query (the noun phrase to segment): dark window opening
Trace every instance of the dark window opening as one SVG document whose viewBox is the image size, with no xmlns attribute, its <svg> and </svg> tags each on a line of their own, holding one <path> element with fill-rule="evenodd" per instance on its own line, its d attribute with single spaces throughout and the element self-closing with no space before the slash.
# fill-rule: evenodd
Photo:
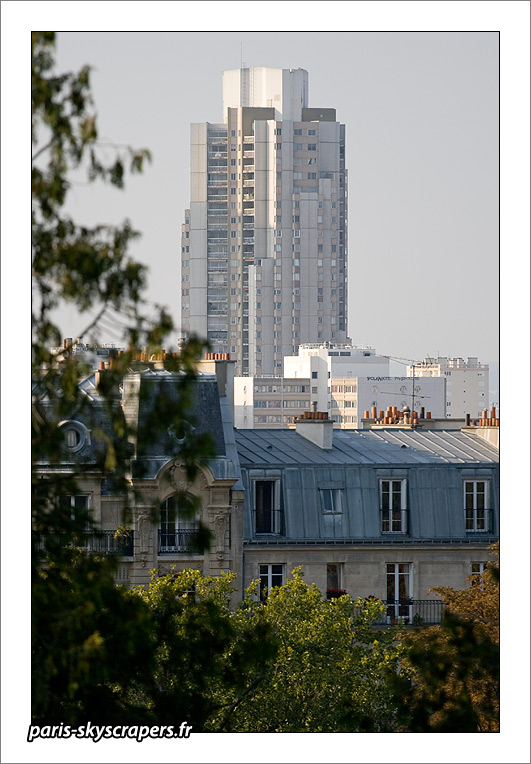
<svg viewBox="0 0 531 764">
<path fill-rule="evenodd" d="M 255 488 L 256 527 L 256 533 L 274 533 L 274 481 L 256 481 Z"/>
</svg>

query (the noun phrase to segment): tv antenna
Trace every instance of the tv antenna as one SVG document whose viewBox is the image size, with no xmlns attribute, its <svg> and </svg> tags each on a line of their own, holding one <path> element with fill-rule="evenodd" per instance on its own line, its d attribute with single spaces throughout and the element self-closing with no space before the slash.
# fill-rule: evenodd
<svg viewBox="0 0 531 764">
<path fill-rule="evenodd" d="M 430 398 L 432 396 L 415 395 L 415 380 L 420 377 L 415 377 L 415 368 L 421 366 L 421 362 L 411 359 L 394 357 L 386 355 L 382 356 L 399 363 L 406 363 L 412 367 L 412 393 L 402 393 L 403 396 L 410 397 L 412 398 L 411 412 L 414 412 L 415 398 L 420 399 Z M 382 392 L 381 395 L 396 395 L 396 393 L 388 392 Z"/>
</svg>

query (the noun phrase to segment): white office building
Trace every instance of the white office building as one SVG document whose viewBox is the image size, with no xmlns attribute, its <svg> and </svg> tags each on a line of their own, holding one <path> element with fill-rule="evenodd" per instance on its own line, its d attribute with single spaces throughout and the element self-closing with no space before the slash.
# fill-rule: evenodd
<svg viewBox="0 0 531 764">
<path fill-rule="evenodd" d="M 317 410 L 324 411 L 330 408 L 330 396 L 332 380 L 336 378 L 350 378 L 370 376 L 389 376 L 389 358 L 375 354 L 375 349 L 367 346 L 356 346 L 345 344 L 324 343 L 320 344 L 307 343 L 300 346 L 296 356 L 288 356 L 284 358 L 284 377 L 309 378 L 311 382 L 311 400 L 317 404 Z"/>
<path fill-rule="evenodd" d="M 440 419 L 445 417 L 446 411 L 445 378 L 431 378 L 384 376 L 371 375 L 364 378 L 357 378 L 357 406 L 355 427 L 362 427 L 361 421 L 364 417 L 365 411 L 371 412 L 376 407 L 378 417 L 385 413 L 388 407 L 396 407 L 401 413 L 406 407 L 411 411 L 416 411 L 422 420 L 428 412 L 431 419 Z M 341 403 L 342 397 L 340 393 L 332 391 L 332 399 L 337 398 L 336 402 L 332 401 L 332 417 L 336 413 L 343 417 L 340 421 L 348 424 L 352 415 L 349 411 L 341 411 Z"/>
<path fill-rule="evenodd" d="M 212 352 L 228 353 L 236 362 L 236 376 L 282 375 L 283 357 L 297 353 L 300 344 L 311 342 L 347 342 L 347 172 L 345 166 L 345 126 L 337 122 L 335 108 L 309 107 L 308 73 L 302 69 L 291 70 L 256 67 L 223 72 L 223 122 L 191 125 L 191 198 L 182 229 L 181 252 L 182 334 L 195 333 L 210 340 Z"/>
<path fill-rule="evenodd" d="M 372 347 L 329 343 L 316 344 L 308 343 L 300 346 L 297 355 L 284 357 L 284 376 L 256 377 L 236 377 L 234 384 L 234 425 L 240 429 L 288 428 L 294 418 L 313 406 L 319 411 L 328 411 L 337 428 L 353 429 L 361 426 L 365 398 L 372 394 L 370 385 L 362 403 L 358 406 L 358 389 L 367 390 L 361 382 L 368 376 L 389 378 L 389 358 L 377 355 Z M 393 405 L 390 399 L 388 405 Z"/>
<path fill-rule="evenodd" d="M 469 414 L 474 418 L 481 417 L 483 410 L 489 409 L 489 364 L 480 364 L 477 357 L 469 357 L 465 360 L 461 358 L 438 357 L 437 359 L 428 358 L 419 364 L 408 366 L 407 371 L 407 376 L 430 377 L 444 377 L 446 381 L 446 418 L 462 418 Z"/>
</svg>

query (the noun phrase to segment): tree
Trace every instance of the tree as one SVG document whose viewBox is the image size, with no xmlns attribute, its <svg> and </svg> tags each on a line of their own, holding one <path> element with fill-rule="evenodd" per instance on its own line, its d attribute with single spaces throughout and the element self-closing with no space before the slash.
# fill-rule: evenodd
<svg viewBox="0 0 531 764">
<path fill-rule="evenodd" d="M 395 697 L 403 699 L 399 720 L 399 730 L 414 732 L 499 732 L 499 564 L 496 558 L 481 575 L 471 576 L 469 588 L 457 590 L 447 587 L 439 587 L 431 590 L 443 598 L 445 607 L 441 624 L 407 636 L 404 640 L 405 656 L 403 664 L 406 674 L 393 675 L 391 683 L 394 687 Z M 497 559 L 498 549 L 496 544 L 491 550 Z"/>
<path fill-rule="evenodd" d="M 32 419 L 32 667 L 32 716 L 36 723 L 115 718 L 127 709 L 127 686 L 146 680 L 151 658 L 146 646 L 151 643 L 151 612 L 146 603 L 116 588 L 112 579 L 117 560 L 88 555 L 81 547 L 94 528 L 87 510 L 72 514 L 69 498 L 77 494 L 80 479 L 88 469 L 111 481 L 116 494 L 128 495 L 131 464 L 128 426 L 113 391 L 129 368 L 134 367 L 140 346 L 159 352 L 173 325 L 169 311 L 157 305 L 152 316 L 142 297 L 146 269 L 128 255 L 128 245 L 139 235 L 130 224 L 88 226 L 74 222 L 63 210 L 72 182 L 72 171 L 87 171 L 89 183 L 99 180 L 123 189 L 126 172 L 139 173 L 150 159 L 149 151 L 117 146 L 114 160 L 108 165 L 101 159 L 96 120 L 90 92 L 90 67 L 84 67 L 79 73 L 56 74 L 54 70 L 54 32 L 33 32 L 32 37 L 32 271 L 33 282 L 32 329 L 33 414 Z M 101 382 L 100 391 L 107 428 L 95 428 L 96 454 L 90 464 L 71 456 L 68 470 L 59 467 L 64 460 L 64 434 L 58 424 L 87 410 L 88 403 L 79 386 L 89 369 L 76 359 L 68 342 L 60 356 L 50 349 L 63 343 L 52 311 L 66 301 L 75 305 L 81 315 L 92 309 L 96 314 L 78 334 L 98 341 L 100 325 L 109 311 L 118 312 L 124 324 L 124 353 Z M 166 423 L 178 432 L 189 419 L 189 406 L 195 378 L 195 364 L 205 346 L 193 337 L 166 366 L 177 373 L 178 396 L 165 406 Z M 182 456 L 188 480 L 193 480 L 198 470 L 212 454 L 211 441 L 191 437 Z M 179 497 L 182 509 L 195 512 L 195 498 L 185 491 Z"/>
<path fill-rule="evenodd" d="M 138 715 L 145 715 L 150 724 L 174 724 L 176 719 L 185 719 L 193 725 L 194 731 L 222 731 L 241 702 L 260 683 L 275 652 L 270 626 L 264 617 L 242 618 L 228 608 L 235 574 L 227 574 L 217 577 L 204 577 L 198 570 L 186 570 L 181 572 L 159 577 L 154 570 L 149 588 L 140 587 L 129 593 L 131 601 L 139 600 L 148 607 L 151 617 L 151 652 L 154 661 L 150 676 L 127 688 L 124 697 L 125 704 L 132 696 L 136 699 Z"/>
<path fill-rule="evenodd" d="M 397 664 L 400 653 L 399 646 L 394 644 L 396 629 L 374 632 L 373 625 L 383 608 L 382 602 L 373 599 L 352 601 L 349 595 L 326 601 L 317 586 L 304 583 L 300 569 L 296 569 L 289 580 L 281 587 L 272 588 L 263 604 L 256 602 L 257 581 L 249 590 L 238 617 L 243 618 L 263 617 L 271 626 L 278 645 L 278 653 L 273 664 L 252 695 L 248 696 L 234 712 L 227 728 L 236 731 L 289 732 L 385 731 L 393 726 L 393 714 L 385 673 Z"/>
</svg>

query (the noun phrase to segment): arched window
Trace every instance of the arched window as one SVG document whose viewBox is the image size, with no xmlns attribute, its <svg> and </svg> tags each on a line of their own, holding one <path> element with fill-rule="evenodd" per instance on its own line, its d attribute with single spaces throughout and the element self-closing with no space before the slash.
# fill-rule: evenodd
<svg viewBox="0 0 531 764">
<path fill-rule="evenodd" d="M 199 522 L 198 518 L 193 519 L 185 518 L 180 515 L 179 508 L 175 496 L 169 496 L 162 504 L 160 509 L 159 532 L 159 554 L 169 554 L 187 552 L 192 551 L 192 543 L 194 539 L 194 535 L 199 527 Z"/>
</svg>

